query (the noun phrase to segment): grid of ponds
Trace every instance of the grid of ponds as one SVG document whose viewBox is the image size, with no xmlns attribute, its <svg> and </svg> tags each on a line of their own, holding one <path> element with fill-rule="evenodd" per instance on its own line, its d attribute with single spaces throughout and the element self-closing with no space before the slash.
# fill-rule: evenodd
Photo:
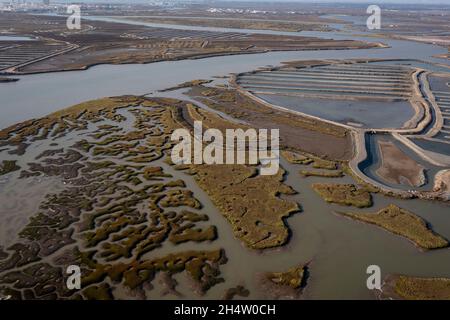
<svg viewBox="0 0 450 320">
<path fill-rule="evenodd" d="M 65 44 L 45 42 L 46 41 L 33 41 L 21 40 L 19 41 L 2 41 L 0 44 L 0 70 L 6 69 L 12 67 L 50 55 L 69 48 L 69 46 Z"/>
<path fill-rule="evenodd" d="M 439 107 L 442 116 L 443 124 L 437 134 L 430 138 L 420 139 L 415 139 L 414 142 L 426 150 L 446 155 L 450 155 L 450 89 L 449 91 L 450 76 L 430 76 L 429 79 L 430 87 L 435 98 L 436 102 Z"/>
<path fill-rule="evenodd" d="M 364 97 L 378 99 L 385 99 L 385 98 L 405 100 L 411 98 L 411 82 L 410 75 L 413 69 L 402 66 L 383 66 L 363 64 L 341 64 L 295 69 L 283 69 L 268 71 L 260 71 L 252 73 L 247 73 L 240 76 L 237 81 L 243 88 L 255 93 L 264 93 L 290 95 L 307 95 L 309 94 L 338 96 L 339 98 L 348 99 L 355 97 Z"/>
<path fill-rule="evenodd" d="M 148 30 L 141 32 L 135 34 L 142 38 L 151 39 L 153 38 L 166 40 L 179 39 L 190 39 L 213 40 L 223 40 L 240 39 L 248 37 L 246 34 L 234 32 L 221 32 L 207 31 L 185 30 L 162 28 L 149 28 Z"/>
<path fill-rule="evenodd" d="M 342 64 L 315 66 L 296 69 L 291 68 L 272 70 L 263 70 L 241 74 L 237 80 L 238 85 L 269 103 L 325 119 L 357 127 L 372 128 L 400 128 L 413 117 L 415 112 L 409 101 L 412 95 L 412 79 L 411 75 L 414 69 L 408 66 L 390 65 L 375 65 L 364 63 L 358 64 Z"/>
</svg>

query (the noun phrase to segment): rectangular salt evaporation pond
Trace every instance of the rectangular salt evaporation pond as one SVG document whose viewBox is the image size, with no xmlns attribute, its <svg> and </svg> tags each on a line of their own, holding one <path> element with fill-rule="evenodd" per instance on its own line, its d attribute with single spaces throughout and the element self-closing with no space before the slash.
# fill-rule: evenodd
<svg viewBox="0 0 450 320">
<path fill-rule="evenodd" d="M 8 36 L 0 35 L 0 41 L 34 41 L 37 39 L 33 38 L 24 36 Z"/>
<path fill-rule="evenodd" d="M 432 137 L 434 138 L 445 141 L 448 141 L 450 144 L 450 132 L 444 132 L 442 131 L 440 132 L 434 136 Z"/>
<path fill-rule="evenodd" d="M 443 125 L 447 127 L 450 127 L 450 118 L 448 117 L 444 117 Z"/>
<path fill-rule="evenodd" d="M 374 85 L 386 87 L 386 85 L 395 84 L 397 89 L 399 86 L 408 88 L 409 82 L 405 79 L 400 79 L 390 78 L 392 79 L 370 77 L 370 75 L 365 78 L 355 78 L 350 75 L 344 75 L 342 74 L 337 77 L 333 75 L 320 74 L 318 73 L 312 76 L 305 74 L 285 74 L 273 72 L 271 73 L 249 74 L 248 75 L 240 76 L 238 82 L 241 83 L 258 83 L 262 82 L 283 83 L 306 83 L 325 84 L 332 83 L 333 85 L 340 84 L 345 85 L 354 84 L 362 86 L 367 85 Z M 393 90 L 389 87 L 385 89 Z"/>
<path fill-rule="evenodd" d="M 333 88 L 323 88 L 325 89 L 306 87 L 308 86 L 301 87 L 276 85 L 270 84 L 255 84 L 247 85 L 240 82 L 240 85 L 247 90 L 261 94 L 267 93 L 276 95 L 278 94 L 282 95 L 283 94 L 299 95 L 306 94 L 314 94 L 324 96 L 331 96 L 334 100 L 336 95 L 344 97 L 356 98 L 358 97 L 362 98 L 373 97 L 381 97 L 391 99 L 395 99 L 399 98 L 398 94 L 394 93 L 375 92 L 375 90 L 370 90 L 360 91 L 354 90 L 350 88 L 341 88 L 337 87 Z"/>
<path fill-rule="evenodd" d="M 450 70 L 450 69 L 443 66 L 436 65 L 434 64 L 421 61 L 411 60 L 405 59 L 407 60 L 392 60 L 388 61 L 370 62 L 369 65 L 390 65 L 395 64 L 400 66 L 413 67 L 420 68 L 435 72 L 449 72 Z"/>
<path fill-rule="evenodd" d="M 450 144 L 444 142 L 432 141 L 424 139 L 411 139 L 413 142 L 423 149 L 429 151 L 446 155 L 446 156 L 450 156 Z"/>
<path fill-rule="evenodd" d="M 426 169 L 426 176 L 427 178 L 425 184 L 419 187 L 414 187 L 414 190 L 420 190 L 424 191 L 429 190 L 432 188 L 434 181 L 434 177 L 437 172 L 443 168 L 434 166 L 421 158 L 413 151 L 390 135 L 378 134 L 366 134 L 366 142 L 367 158 L 358 165 L 362 172 L 369 177 L 374 180 L 391 187 L 403 190 L 411 190 L 412 187 L 408 184 L 400 184 L 385 180 L 377 171 L 382 164 L 379 141 L 391 143 L 396 147 L 409 158 Z"/>
<path fill-rule="evenodd" d="M 400 128 L 403 124 L 414 116 L 414 111 L 411 105 L 406 101 L 387 102 L 371 101 L 356 101 L 329 99 L 315 99 L 290 96 L 263 94 L 257 94 L 257 96 L 270 103 L 296 111 L 319 117 L 324 119 L 339 122 L 345 124 L 350 122 L 360 124 L 366 128 Z"/>
<path fill-rule="evenodd" d="M 431 87 L 432 91 L 436 91 L 449 92 L 450 95 L 450 86 L 447 84 L 450 83 L 450 76 L 448 77 L 443 77 L 430 75 L 428 78 L 430 85 L 430 89 Z"/>
</svg>

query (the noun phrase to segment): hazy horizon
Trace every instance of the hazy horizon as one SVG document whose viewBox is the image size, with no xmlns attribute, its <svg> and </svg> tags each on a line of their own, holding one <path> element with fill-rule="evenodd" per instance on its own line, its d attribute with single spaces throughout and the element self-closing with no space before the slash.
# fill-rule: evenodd
<svg viewBox="0 0 450 320">
<path fill-rule="evenodd" d="M 183 2 L 187 3 L 191 2 L 192 3 L 210 2 L 212 4 L 215 2 L 259 2 L 302 3 L 334 3 L 338 4 L 342 3 L 367 4 L 422 4 L 450 4 L 450 0 L 361 0 L 293 0 L 221 0 L 217 1 L 199 0 L 181 0 L 177 1 L 172 1 L 181 3 Z M 55 1 L 51 0 L 51 2 L 58 3 L 118 3 L 137 3 L 141 4 L 146 3 L 158 2 L 158 0 L 88 0 L 63 0 Z M 166 1 L 162 0 L 159 2 L 173 2 L 171 1 Z M 39 2 L 42 0 L 34 0 L 34 2 Z"/>
</svg>

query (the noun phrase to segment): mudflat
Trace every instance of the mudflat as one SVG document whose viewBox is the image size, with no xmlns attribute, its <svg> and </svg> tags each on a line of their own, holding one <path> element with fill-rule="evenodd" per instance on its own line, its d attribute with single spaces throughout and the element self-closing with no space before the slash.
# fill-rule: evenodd
<svg viewBox="0 0 450 320">
<path fill-rule="evenodd" d="M 423 185 L 425 182 L 425 178 L 424 167 L 409 157 L 393 143 L 388 141 L 379 141 L 379 146 L 381 158 L 381 165 L 376 172 L 380 177 L 391 183 L 402 184 L 407 184 L 411 186 L 416 187 Z"/>
</svg>

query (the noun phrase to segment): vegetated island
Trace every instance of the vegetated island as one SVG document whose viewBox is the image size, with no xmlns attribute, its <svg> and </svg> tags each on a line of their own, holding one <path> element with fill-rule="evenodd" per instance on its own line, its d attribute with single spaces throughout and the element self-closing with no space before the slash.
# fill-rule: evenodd
<svg viewBox="0 0 450 320">
<path fill-rule="evenodd" d="M 280 272 L 266 272 L 260 275 L 260 282 L 267 296 L 271 299 L 298 299 L 301 295 L 307 283 L 308 273 L 309 273 L 307 264 L 293 267 L 286 271 Z"/>
<path fill-rule="evenodd" d="M 442 277 L 429 278 L 425 277 L 417 277 L 405 275 L 390 275 L 386 277 L 382 290 L 381 298 L 389 298 L 411 300 L 450 300 L 450 279 Z"/>
<path fill-rule="evenodd" d="M 309 155 L 302 154 L 295 152 L 285 150 L 280 153 L 289 162 L 293 164 L 297 164 L 308 165 L 312 164 L 312 167 L 316 169 L 324 169 L 322 170 L 313 170 L 307 169 L 300 170 L 300 174 L 305 177 L 311 177 L 309 176 L 318 177 L 338 178 L 344 176 L 344 172 L 338 168 L 338 163 L 334 161 L 323 159 Z"/>
<path fill-rule="evenodd" d="M 352 184 L 344 184 L 322 183 L 313 183 L 312 187 L 316 193 L 318 193 L 326 202 L 349 206 L 353 206 L 361 208 L 368 207 L 372 206 L 372 198 L 370 192 L 363 188 L 358 188 Z"/>
<path fill-rule="evenodd" d="M 26 225 L 21 228 L 18 236 L 4 252 L 0 248 L 0 295 L 10 295 L 14 299 L 116 299 L 116 289 L 145 299 L 149 284 L 158 276 L 166 274 L 167 287 L 175 291 L 172 276 L 184 273 L 196 294 L 203 295 L 212 287 L 226 280 L 221 277 L 221 266 L 227 262 L 226 250 L 217 246 L 212 249 L 196 248 L 196 243 L 216 241 L 217 235 L 216 227 L 208 223 L 208 216 L 200 202 L 187 187 L 182 174 L 174 176 L 172 168 L 191 174 L 210 197 L 218 209 L 232 225 L 235 237 L 251 248 L 262 249 L 279 246 L 287 242 L 289 234 L 285 219 L 300 208 L 296 202 L 280 198 L 281 194 L 291 194 L 296 191 L 283 183 L 283 170 L 272 176 L 260 176 L 256 165 L 194 165 L 181 168 L 166 161 L 175 142 L 171 141 L 171 133 L 178 128 L 192 129 L 192 122 L 203 118 L 205 127 L 232 128 L 236 125 L 207 111 L 199 109 L 190 103 L 175 99 L 123 96 L 85 102 L 53 113 L 47 116 L 18 123 L 0 131 L 0 147 L 10 155 L 23 156 L 34 142 L 49 139 L 66 147 L 46 149 L 30 160 L 21 170 L 18 179 L 52 176 L 62 179 L 66 185 L 61 191 L 46 195 Z M 83 291 L 77 292 L 67 290 L 64 280 L 64 267 L 70 264 L 80 265 L 83 269 L 82 282 Z M 184 250 L 175 253 L 155 255 L 153 250 L 164 245 L 176 245 L 190 241 L 194 249 Z M 12 160 L 3 165 L 3 171 L 17 170 Z M 235 293 L 245 295 L 247 291 L 238 289 Z M 76 133 L 73 140 L 69 138 L 69 133 Z M 32 275 L 33 282 L 26 280 Z"/>
<path fill-rule="evenodd" d="M 19 170 L 21 168 L 15 163 L 18 161 L 14 160 L 3 160 L 2 164 L 0 164 L 0 176 L 3 175 L 7 174 L 11 172 Z"/>
<path fill-rule="evenodd" d="M 392 204 L 387 207 L 378 211 L 377 213 L 361 213 L 339 212 L 339 214 L 361 221 L 376 225 L 392 233 L 405 237 L 421 248 L 426 249 L 437 249 L 446 247 L 449 245 L 448 241 L 441 236 L 433 232 L 424 219 L 410 212 L 395 205 Z"/>
<path fill-rule="evenodd" d="M 180 169 L 189 168 L 187 172 L 193 175 L 197 183 L 210 197 L 213 202 L 232 225 L 235 236 L 253 249 L 263 249 L 283 245 L 288 239 L 289 234 L 284 221 L 290 215 L 300 210 L 299 205 L 294 202 L 281 199 L 279 195 L 295 194 L 295 190 L 283 183 L 285 172 L 281 167 L 277 174 L 270 176 L 259 175 L 256 166 L 248 165 L 208 165 L 204 164 L 185 166 Z M 237 125 L 219 116 L 187 103 L 187 113 L 192 121 L 202 121 L 203 128 L 216 128 L 222 131 L 232 128 L 238 128 L 247 129 L 242 125 Z"/>
</svg>

